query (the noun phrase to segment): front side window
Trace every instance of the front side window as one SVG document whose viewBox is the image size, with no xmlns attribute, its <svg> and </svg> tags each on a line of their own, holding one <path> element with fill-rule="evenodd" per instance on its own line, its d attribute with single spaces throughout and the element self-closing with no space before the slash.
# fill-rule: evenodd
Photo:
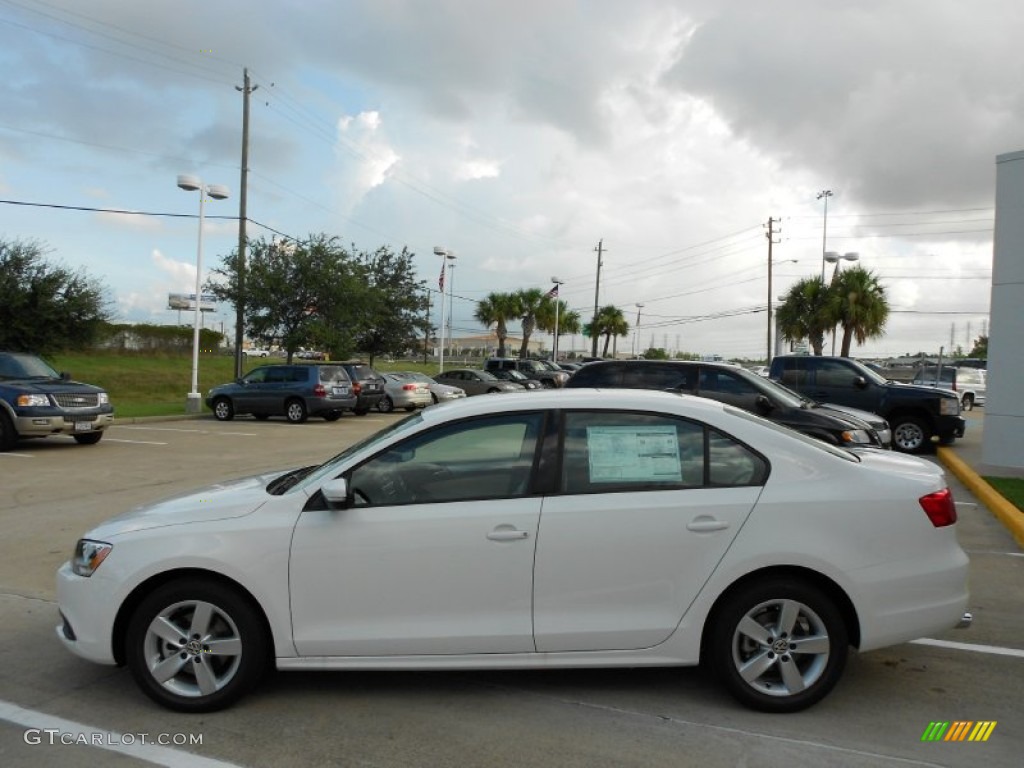
<svg viewBox="0 0 1024 768">
<path fill-rule="evenodd" d="M 352 471 L 349 483 L 356 506 L 370 506 L 448 502 L 525 496 L 528 492 L 544 418 L 542 413 L 516 413 L 477 418 L 451 424 L 419 434 L 386 449 Z"/>
<path fill-rule="evenodd" d="M 243 382 L 247 384 L 259 384 L 267 382 L 267 374 L 269 369 L 264 367 L 265 368 L 258 368 L 245 375 L 243 378 Z"/>
</svg>

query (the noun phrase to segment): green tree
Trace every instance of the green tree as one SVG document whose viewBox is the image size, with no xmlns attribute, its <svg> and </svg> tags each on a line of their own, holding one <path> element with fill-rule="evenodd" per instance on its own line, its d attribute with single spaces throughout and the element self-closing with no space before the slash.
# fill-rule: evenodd
<svg viewBox="0 0 1024 768">
<path fill-rule="evenodd" d="M 606 357 L 612 336 L 625 337 L 629 332 L 629 326 L 621 309 L 610 304 L 600 308 L 593 322 L 584 326 L 588 334 L 596 337 L 605 336 L 601 357 Z"/>
<path fill-rule="evenodd" d="M 474 315 L 477 320 L 487 328 L 494 326 L 498 341 L 497 357 L 506 357 L 506 347 L 505 343 L 508 335 L 507 323 L 518 316 L 518 303 L 513 294 L 505 293 L 491 293 L 478 303 Z"/>
<path fill-rule="evenodd" d="M 829 289 L 828 312 L 831 318 L 843 328 L 841 355 L 848 358 L 852 341 L 856 339 L 858 345 L 864 344 L 866 340 L 883 336 L 889 308 L 884 288 L 873 272 L 858 265 L 838 273 Z"/>
<path fill-rule="evenodd" d="M 0 348 L 46 354 L 63 350 L 90 346 L 109 318 L 106 298 L 98 282 L 81 272 L 46 262 L 44 247 L 38 241 L 0 241 Z"/>
<path fill-rule="evenodd" d="M 819 277 L 803 278 L 791 288 L 776 313 L 776 322 L 784 338 L 790 342 L 807 339 L 816 355 L 823 355 L 824 333 L 836 325 L 836 321 L 830 313 L 828 289 Z"/>
<path fill-rule="evenodd" d="M 366 317 L 370 303 L 366 266 L 338 245 L 337 238 L 317 233 L 306 241 L 294 244 L 279 244 L 262 239 L 250 243 L 245 285 L 245 331 L 249 337 L 266 344 L 277 343 L 285 350 L 289 361 L 300 347 L 312 347 L 330 350 L 332 357 L 347 357 L 355 351 L 356 338 L 367 329 Z M 237 304 L 237 250 L 222 259 L 222 265 L 212 271 L 212 277 L 205 290 L 223 300 Z"/>
<path fill-rule="evenodd" d="M 976 358 L 987 359 L 988 335 L 980 335 L 975 341 L 972 349 L 968 352 L 967 357 Z"/>
<path fill-rule="evenodd" d="M 430 328 L 425 315 L 427 302 L 423 281 L 417 280 L 413 262 L 413 254 L 404 247 L 400 253 L 395 253 L 385 246 L 371 254 L 360 254 L 359 259 L 363 263 L 368 281 L 369 299 L 363 319 L 367 327 L 358 340 L 358 350 L 368 353 L 371 366 L 376 355 L 388 353 L 398 356 L 418 346 L 417 336 Z"/>
<path fill-rule="evenodd" d="M 528 357 L 528 346 L 531 335 L 537 327 L 537 314 L 543 310 L 546 303 L 550 305 L 551 301 L 539 288 L 518 290 L 514 295 L 517 307 L 517 313 L 521 321 L 522 339 L 519 356 L 522 360 Z"/>
<path fill-rule="evenodd" d="M 565 301 L 551 298 L 547 298 L 538 310 L 536 317 L 536 327 L 540 330 L 553 333 L 555 329 L 555 323 L 557 318 L 559 340 L 564 335 L 572 335 L 580 332 L 581 325 L 580 316 L 577 311 L 569 309 Z M 559 341 L 559 349 L 562 345 Z"/>
</svg>

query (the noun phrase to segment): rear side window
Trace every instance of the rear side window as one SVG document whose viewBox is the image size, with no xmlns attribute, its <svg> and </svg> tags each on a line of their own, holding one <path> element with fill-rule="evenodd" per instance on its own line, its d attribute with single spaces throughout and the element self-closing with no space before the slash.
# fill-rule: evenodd
<svg viewBox="0 0 1024 768">
<path fill-rule="evenodd" d="M 605 387 L 616 388 L 622 386 L 622 369 L 615 365 L 589 365 L 582 368 L 574 374 L 570 380 L 570 387 Z"/>
</svg>

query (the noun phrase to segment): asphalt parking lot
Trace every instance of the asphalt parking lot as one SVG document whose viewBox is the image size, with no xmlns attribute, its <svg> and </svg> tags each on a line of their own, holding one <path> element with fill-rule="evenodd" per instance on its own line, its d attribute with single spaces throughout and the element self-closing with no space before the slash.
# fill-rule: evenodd
<svg viewBox="0 0 1024 768">
<path fill-rule="evenodd" d="M 1024 752 L 1024 589 L 1024 556 L 1009 534 L 951 475 L 950 484 L 958 501 L 960 539 L 971 558 L 973 628 L 853 657 L 836 691 L 813 709 L 793 715 L 764 715 L 742 709 L 698 669 L 514 672 L 277 674 L 228 712 L 191 716 L 164 711 L 142 696 L 125 670 L 95 666 L 69 655 L 55 638 L 54 572 L 69 555 L 78 536 L 93 525 L 132 506 L 212 482 L 270 469 L 315 463 L 401 415 L 370 415 L 328 423 L 314 419 L 303 425 L 245 419 L 224 423 L 208 418 L 117 425 L 95 446 L 76 446 L 69 438 L 26 443 L 0 457 L 0 517 L 5 546 L 0 564 L 0 644 L 5 662 L 0 669 L 0 764 L 10 767 L 50 765 L 313 766 L 818 766 L 1019 766 Z M 921 735 L 935 721 L 996 721 L 987 742 L 924 742 Z"/>
</svg>

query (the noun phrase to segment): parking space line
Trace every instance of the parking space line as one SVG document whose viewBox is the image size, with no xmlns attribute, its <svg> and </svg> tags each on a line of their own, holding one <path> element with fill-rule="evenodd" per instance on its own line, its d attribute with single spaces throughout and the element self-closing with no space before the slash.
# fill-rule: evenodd
<svg viewBox="0 0 1024 768">
<path fill-rule="evenodd" d="M 65 747 L 69 744 L 93 747 L 107 750 L 168 768 L 239 768 L 236 764 L 205 757 L 182 750 L 147 742 L 142 744 L 141 734 L 130 734 L 96 728 L 38 711 L 23 708 L 4 700 L 0 700 L 0 719 L 26 728 L 24 738 L 27 743 L 36 743 L 28 739 L 40 738 L 40 744 L 49 744 L 51 736 L 56 746 Z"/>
<path fill-rule="evenodd" d="M 145 441 L 111 438 L 106 438 L 105 442 L 114 442 L 132 444 L 154 445 L 165 446 L 169 444 L 165 442 Z"/>
<path fill-rule="evenodd" d="M 25 458 L 35 458 L 35 456 L 31 454 L 24 454 L 8 452 L 0 452 L 0 457 Z"/>
<path fill-rule="evenodd" d="M 925 638 L 909 641 L 913 644 L 935 647 L 945 649 L 966 651 L 994 655 L 1015 657 L 1024 659 L 1024 649 L 1009 648 L 1005 647 L 963 643 Z"/>
<path fill-rule="evenodd" d="M 132 430 L 141 430 L 183 433 L 204 434 L 225 435 L 234 436 L 259 436 L 255 433 L 249 433 L 227 432 L 198 429 L 184 429 L 178 428 L 127 426 L 121 426 L 117 429 Z"/>
</svg>

